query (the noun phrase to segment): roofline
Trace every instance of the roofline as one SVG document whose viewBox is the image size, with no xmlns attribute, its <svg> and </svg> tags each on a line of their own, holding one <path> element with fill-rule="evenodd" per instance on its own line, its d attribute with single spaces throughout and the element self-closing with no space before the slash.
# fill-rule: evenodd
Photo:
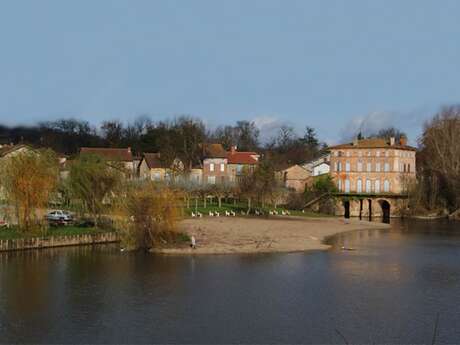
<svg viewBox="0 0 460 345">
<path fill-rule="evenodd" d="M 338 145 L 332 146 L 326 148 L 327 150 L 348 149 L 392 149 L 405 150 L 416 151 L 418 150 L 414 147 L 406 145 L 405 146 L 397 145 L 389 145 L 385 146 L 381 145 L 376 146 L 362 145 L 364 146 L 349 144 L 342 144 Z"/>
</svg>

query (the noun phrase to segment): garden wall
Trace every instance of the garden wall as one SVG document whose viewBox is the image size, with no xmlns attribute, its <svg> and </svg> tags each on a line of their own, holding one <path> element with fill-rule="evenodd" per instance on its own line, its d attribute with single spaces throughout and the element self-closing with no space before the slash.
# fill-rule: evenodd
<svg viewBox="0 0 460 345">
<path fill-rule="evenodd" d="M 108 232 L 107 233 L 61 236 L 44 237 L 13 239 L 7 239 L 0 240 L 0 251 L 8 251 L 32 249 L 49 248 L 54 247 L 69 246 L 84 245 L 106 243 L 110 243 L 120 241 L 116 232 Z"/>
</svg>

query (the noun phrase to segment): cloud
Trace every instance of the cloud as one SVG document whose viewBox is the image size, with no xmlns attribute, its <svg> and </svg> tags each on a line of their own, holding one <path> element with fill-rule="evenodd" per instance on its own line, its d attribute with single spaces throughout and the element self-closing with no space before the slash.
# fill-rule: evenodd
<svg viewBox="0 0 460 345">
<path fill-rule="evenodd" d="M 260 131 L 260 138 L 263 143 L 267 141 L 276 135 L 280 127 L 286 123 L 275 116 L 258 116 L 252 120 Z"/>
<path fill-rule="evenodd" d="M 355 116 L 339 131 L 339 142 L 347 142 L 352 140 L 360 131 L 362 135 L 367 136 L 377 132 L 381 129 L 390 127 L 394 127 L 404 132 L 408 135 L 410 144 L 415 144 L 421 132 L 423 124 L 433 113 L 433 107 L 424 107 L 405 112 L 385 111 L 375 111 L 363 116 Z"/>
</svg>

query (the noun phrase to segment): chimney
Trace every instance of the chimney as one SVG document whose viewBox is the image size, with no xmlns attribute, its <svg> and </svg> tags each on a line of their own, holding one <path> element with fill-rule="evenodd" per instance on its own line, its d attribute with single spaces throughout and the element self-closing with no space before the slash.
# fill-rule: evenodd
<svg viewBox="0 0 460 345">
<path fill-rule="evenodd" d="M 406 146 L 407 144 L 407 137 L 403 135 L 401 136 L 399 142 L 400 140 L 400 145 L 402 146 Z"/>
<path fill-rule="evenodd" d="M 231 154 L 231 155 L 235 154 L 235 153 L 237 149 L 237 147 L 233 145 L 231 147 L 231 152 L 230 150 Z"/>
<path fill-rule="evenodd" d="M 359 137 L 355 137 L 353 141 L 353 146 L 358 146 L 359 139 L 357 138 Z"/>
<path fill-rule="evenodd" d="M 390 146 L 394 146 L 395 142 L 395 137 L 390 137 Z"/>
</svg>

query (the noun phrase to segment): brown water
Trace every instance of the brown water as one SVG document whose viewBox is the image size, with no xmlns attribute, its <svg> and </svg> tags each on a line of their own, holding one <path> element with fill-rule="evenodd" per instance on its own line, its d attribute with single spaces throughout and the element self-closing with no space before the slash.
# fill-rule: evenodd
<svg viewBox="0 0 460 345">
<path fill-rule="evenodd" d="M 437 222 L 394 223 L 389 231 L 362 231 L 335 237 L 332 242 L 336 248 L 326 252 L 285 254 L 188 257 L 164 257 L 145 254 L 121 253 L 116 246 L 80 247 L 0 254 L 0 343 L 20 342 L 49 343 L 285 343 L 345 343 L 338 333 L 342 333 L 349 343 L 431 343 L 435 319 L 440 314 L 436 343 L 460 343 L 460 223 Z M 342 245 L 357 249 L 353 251 L 339 250 Z"/>
</svg>

